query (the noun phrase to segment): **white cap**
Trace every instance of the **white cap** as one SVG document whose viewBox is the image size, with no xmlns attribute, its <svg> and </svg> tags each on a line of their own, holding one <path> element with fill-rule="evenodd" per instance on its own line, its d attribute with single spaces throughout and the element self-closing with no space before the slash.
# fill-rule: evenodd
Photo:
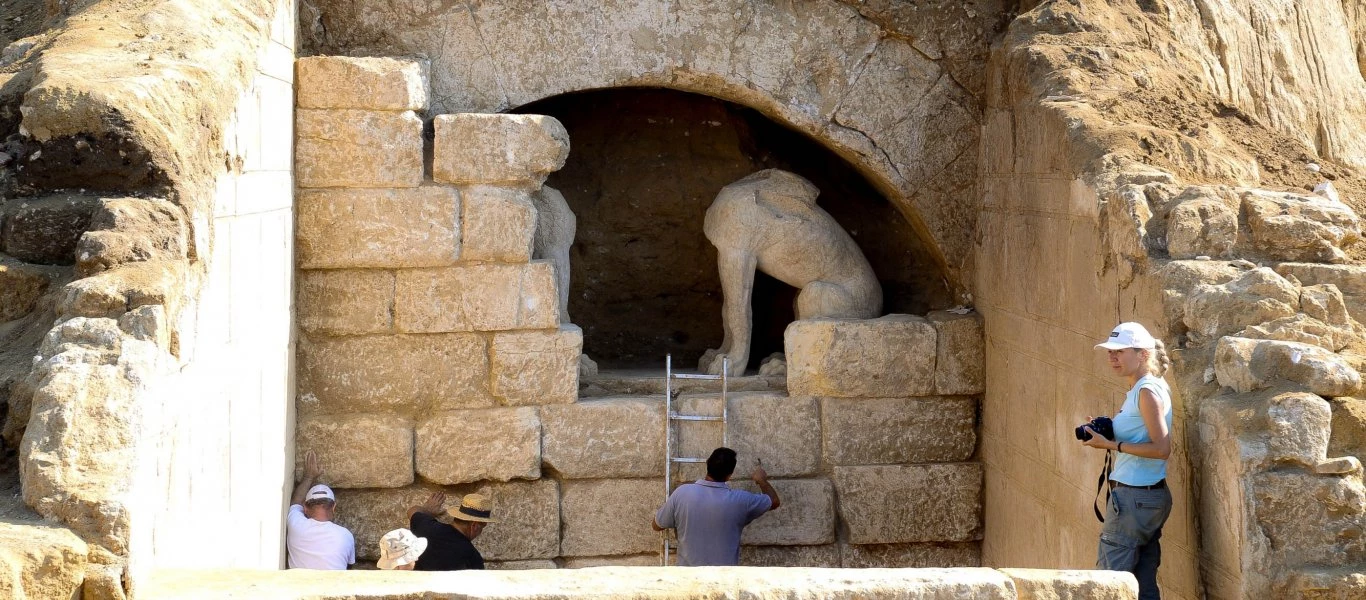
<svg viewBox="0 0 1366 600">
<path fill-rule="evenodd" d="M 1114 328 L 1105 342 L 1099 343 L 1094 347 L 1115 350 L 1130 348 L 1145 349 L 1152 349 L 1156 347 L 1156 339 L 1141 325 L 1134 322 L 1125 322 Z"/>
<path fill-rule="evenodd" d="M 310 488 L 305 497 L 305 503 L 315 500 L 327 500 L 335 502 L 335 496 L 331 488 L 323 484 L 317 484 Z"/>
</svg>

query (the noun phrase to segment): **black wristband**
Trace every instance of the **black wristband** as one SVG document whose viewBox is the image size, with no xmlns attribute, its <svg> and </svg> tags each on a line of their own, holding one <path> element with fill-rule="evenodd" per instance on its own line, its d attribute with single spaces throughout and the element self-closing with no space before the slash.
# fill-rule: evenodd
<svg viewBox="0 0 1366 600">
<path fill-rule="evenodd" d="M 1122 453 L 1122 442 L 1118 442 L 1116 450 L 1118 453 Z"/>
</svg>

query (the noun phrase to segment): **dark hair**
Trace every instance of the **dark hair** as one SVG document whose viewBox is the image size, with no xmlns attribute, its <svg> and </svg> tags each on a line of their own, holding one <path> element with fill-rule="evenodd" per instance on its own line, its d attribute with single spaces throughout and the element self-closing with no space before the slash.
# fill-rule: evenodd
<svg viewBox="0 0 1366 600">
<path fill-rule="evenodd" d="M 707 474 L 712 480 L 720 482 L 726 481 L 730 478 L 734 471 L 736 466 L 736 452 L 730 448 L 721 447 L 714 450 L 706 462 L 707 466 Z"/>
<path fill-rule="evenodd" d="M 335 501 L 325 498 L 317 498 L 313 499 L 305 500 L 304 506 L 309 507 L 317 506 L 322 505 L 329 505 L 327 506 L 335 505 Z"/>
</svg>

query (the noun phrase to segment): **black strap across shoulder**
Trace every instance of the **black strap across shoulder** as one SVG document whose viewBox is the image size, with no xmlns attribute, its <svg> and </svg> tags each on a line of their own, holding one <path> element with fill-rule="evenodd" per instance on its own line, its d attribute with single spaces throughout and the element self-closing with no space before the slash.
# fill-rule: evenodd
<svg viewBox="0 0 1366 600">
<path fill-rule="evenodd" d="M 1097 504 L 1101 489 L 1105 488 L 1105 495 L 1107 506 L 1110 496 L 1110 491 L 1107 482 L 1112 470 L 1112 456 L 1111 451 L 1107 450 L 1105 456 L 1104 466 L 1098 480 L 1096 493 L 1093 502 L 1093 510 L 1097 519 L 1102 523 L 1106 522 L 1102 513 Z"/>
</svg>

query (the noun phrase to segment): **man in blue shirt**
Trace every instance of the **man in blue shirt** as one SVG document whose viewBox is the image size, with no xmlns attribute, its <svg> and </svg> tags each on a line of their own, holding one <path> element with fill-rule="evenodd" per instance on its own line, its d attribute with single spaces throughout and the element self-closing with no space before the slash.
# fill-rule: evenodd
<svg viewBox="0 0 1366 600">
<path fill-rule="evenodd" d="M 657 531 L 675 527 L 679 543 L 678 562 L 679 566 L 738 566 L 741 533 L 744 527 L 763 514 L 780 506 L 779 496 L 770 484 L 762 467 L 757 467 L 750 476 L 763 493 L 759 494 L 731 489 L 727 483 L 736 467 L 736 452 L 722 446 L 714 450 L 707 461 L 707 477 L 692 484 L 685 484 L 676 489 L 657 513 L 651 526 Z"/>
</svg>

